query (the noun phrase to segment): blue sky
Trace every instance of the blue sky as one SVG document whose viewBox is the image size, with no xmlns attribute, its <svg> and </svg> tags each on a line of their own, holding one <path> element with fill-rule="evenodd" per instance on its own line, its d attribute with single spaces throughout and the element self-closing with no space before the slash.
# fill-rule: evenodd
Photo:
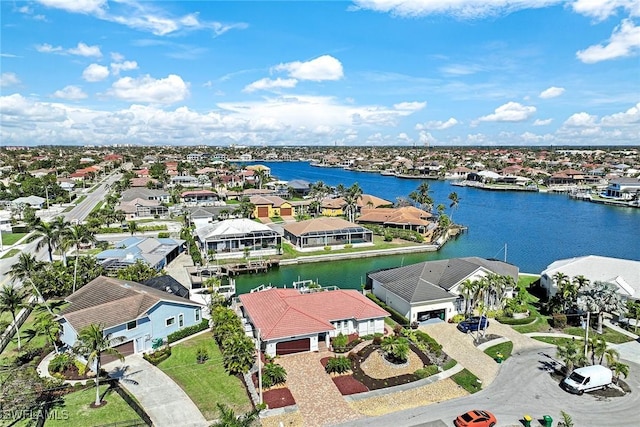
<svg viewBox="0 0 640 427">
<path fill-rule="evenodd" d="M 59 0 L 13 1 L 1 1 L 1 70 L 0 135 L 3 145 L 73 144 L 78 145 L 142 144 L 147 145 L 406 145 L 410 146 L 493 145 L 638 145 L 640 140 L 640 0 L 474 0 L 236 1 L 207 1 Z"/>
</svg>

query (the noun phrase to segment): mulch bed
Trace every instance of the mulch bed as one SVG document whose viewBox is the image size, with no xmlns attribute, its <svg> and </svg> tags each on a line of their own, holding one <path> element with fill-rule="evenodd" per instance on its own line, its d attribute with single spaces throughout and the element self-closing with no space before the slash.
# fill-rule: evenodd
<svg viewBox="0 0 640 427">
<path fill-rule="evenodd" d="M 344 375 L 340 376 L 331 377 L 334 383 L 342 395 L 350 395 L 370 391 L 367 387 L 359 381 L 355 379 L 352 375 Z"/>
<path fill-rule="evenodd" d="M 268 405 L 268 408 L 271 409 L 280 408 L 293 405 L 296 403 L 289 389 L 285 387 L 272 389 L 263 392 L 263 402 Z"/>
</svg>

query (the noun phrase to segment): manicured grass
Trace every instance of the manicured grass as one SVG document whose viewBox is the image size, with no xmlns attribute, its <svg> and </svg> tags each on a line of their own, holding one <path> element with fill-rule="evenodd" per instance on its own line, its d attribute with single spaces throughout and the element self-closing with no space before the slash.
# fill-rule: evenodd
<svg viewBox="0 0 640 427">
<path fill-rule="evenodd" d="M 595 329 L 591 328 L 589 332 L 589 337 L 599 336 L 603 337 L 607 342 L 615 344 L 619 344 L 628 342 L 633 341 L 633 338 L 627 336 L 610 328 L 603 326 L 603 332 L 601 335 L 597 334 Z M 579 327 L 568 327 L 563 330 L 564 333 L 581 337 L 584 337 L 585 333 L 585 330 Z"/>
<path fill-rule="evenodd" d="M 467 391 L 472 394 L 481 390 L 482 385 L 477 377 L 472 373 L 465 368 L 461 371 L 455 374 L 451 377 L 456 383 L 462 387 Z"/>
<path fill-rule="evenodd" d="M 503 360 L 505 360 L 510 357 L 513 349 L 513 343 L 510 341 L 502 343 L 490 347 L 484 350 L 484 353 L 491 357 L 491 358 L 496 359 L 498 353 L 501 353 Z"/>
<path fill-rule="evenodd" d="M 2 259 L 5 259 L 10 258 L 14 256 L 21 251 L 18 249 L 12 248 L 14 249 L 10 249 L 3 257 L 2 255 Z"/>
<path fill-rule="evenodd" d="M 534 336 L 533 338 L 539 341 L 543 342 L 557 346 L 561 345 L 565 345 L 569 342 L 573 340 L 574 339 L 568 338 L 559 337 L 541 336 Z M 576 337 L 577 340 L 580 337 Z"/>
<path fill-rule="evenodd" d="M 393 327 L 398 323 L 390 317 L 385 317 L 384 320 L 385 324 L 386 324 Z"/>
<path fill-rule="evenodd" d="M 318 248 L 318 250 L 311 252 L 297 252 L 291 245 L 283 244 L 283 259 L 289 259 L 293 258 L 332 254 L 355 253 L 376 250 L 398 248 L 414 246 L 419 244 L 408 242 L 401 243 L 389 242 L 385 242 L 383 236 L 373 236 L 373 246 L 338 249 L 332 248 L 328 251 L 323 248 Z"/>
<path fill-rule="evenodd" d="M 513 326 L 514 330 L 522 334 L 533 332 L 547 332 L 552 327 L 549 323 L 549 317 L 541 314 L 538 311 L 533 305 L 529 304 L 530 316 L 530 321 L 533 321 L 535 318 L 535 322 L 531 324 L 519 326 Z"/>
<path fill-rule="evenodd" d="M 186 392 L 208 421 L 215 419 L 220 415 L 216 403 L 223 403 L 228 405 L 237 413 L 245 413 L 251 410 L 252 406 L 244 386 L 239 378 L 227 374 L 222 365 L 222 356 L 218 347 L 210 334 L 203 334 L 172 347 L 172 355 L 166 360 L 160 363 L 158 367 L 169 376 Z M 196 363 L 196 352 L 198 348 L 203 346 L 206 348 L 210 358 L 203 364 Z"/>
<path fill-rule="evenodd" d="M 132 408 L 114 391 L 110 391 L 102 398 L 108 402 L 107 404 L 99 408 L 92 409 L 89 405 L 95 401 L 95 387 L 90 387 L 82 391 L 74 392 L 64 396 L 62 404 L 51 409 L 49 417 L 45 423 L 45 426 L 50 427 L 75 425 L 80 426 L 100 425 L 133 420 L 140 420 L 140 418 Z M 109 388 L 106 384 L 99 387 L 101 395 Z"/>
<path fill-rule="evenodd" d="M 443 367 L 443 371 L 446 371 L 452 368 L 457 365 L 457 361 L 454 359 L 449 359 L 449 360 Z"/>
<path fill-rule="evenodd" d="M 12 245 L 19 241 L 21 239 L 29 233 L 8 233 L 2 232 L 2 241 L 3 245 Z"/>
<path fill-rule="evenodd" d="M 82 195 L 74 200 L 74 203 L 77 205 L 84 201 L 87 197 L 86 195 Z"/>
</svg>

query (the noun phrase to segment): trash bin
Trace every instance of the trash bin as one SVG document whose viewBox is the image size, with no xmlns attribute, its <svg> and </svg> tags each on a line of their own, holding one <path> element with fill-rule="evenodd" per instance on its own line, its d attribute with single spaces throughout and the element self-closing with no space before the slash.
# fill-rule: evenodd
<svg viewBox="0 0 640 427">
<path fill-rule="evenodd" d="M 523 420 L 524 427 L 531 427 L 531 425 L 532 417 L 529 415 L 524 415 Z"/>
<path fill-rule="evenodd" d="M 544 415 L 543 417 L 544 425 L 546 427 L 552 427 L 553 423 L 553 421 L 552 417 L 548 415 Z"/>
<path fill-rule="evenodd" d="M 503 354 L 501 353 L 497 353 L 496 355 L 496 359 L 495 359 L 498 364 L 499 362 L 499 364 L 503 362 L 504 358 Z"/>
</svg>

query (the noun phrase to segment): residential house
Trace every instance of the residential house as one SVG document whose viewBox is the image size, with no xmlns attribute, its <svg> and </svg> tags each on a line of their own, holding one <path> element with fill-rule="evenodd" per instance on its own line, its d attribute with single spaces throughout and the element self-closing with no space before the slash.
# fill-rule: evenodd
<svg viewBox="0 0 640 427">
<path fill-rule="evenodd" d="M 116 209 L 125 213 L 125 219 L 130 220 L 141 218 L 146 218 L 158 216 L 165 216 L 168 212 L 168 208 L 156 200 L 149 200 L 138 198 L 132 200 L 120 202 Z"/>
<path fill-rule="evenodd" d="M 250 202 L 255 206 L 253 216 L 258 219 L 263 218 L 293 216 L 296 214 L 290 202 L 278 196 L 260 195 L 254 195 L 249 198 Z"/>
<path fill-rule="evenodd" d="M 272 289 L 240 295 L 243 314 L 253 329 L 255 336 L 260 339 L 261 349 L 267 355 L 272 356 L 311 351 L 318 351 L 329 346 L 331 338 L 341 333 L 345 335 L 370 335 L 384 332 L 384 319 L 390 315 L 356 290 L 338 290 L 304 293 L 297 289 Z"/>
<path fill-rule="evenodd" d="M 153 238 L 132 236 L 115 244 L 113 249 L 108 249 L 97 254 L 96 258 L 107 271 L 115 271 L 133 265 L 139 260 L 159 271 L 165 267 L 181 253 L 185 250 L 184 240 L 167 238 Z"/>
<path fill-rule="evenodd" d="M 518 267 L 500 261 L 483 259 L 478 257 L 467 257 L 424 262 L 396 268 L 369 273 L 367 285 L 371 287 L 373 293 L 383 302 L 404 316 L 411 321 L 423 321 L 427 319 L 439 319 L 446 322 L 455 315 L 464 312 L 464 300 L 460 293 L 460 285 L 467 280 L 474 281 L 491 274 L 505 275 L 511 277 L 517 283 L 519 271 Z M 504 293 L 511 297 L 513 289 L 506 289 Z"/>
<path fill-rule="evenodd" d="M 640 261 L 608 257 L 592 255 L 558 260 L 552 263 L 541 273 L 540 284 L 550 298 L 558 292 L 558 287 L 553 277 L 558 273 L 562 273 L 570 279 L 579 276 L 583 276 L 592 283 L 598 281 L 607 282 L 613 284 L 618 288 L 618 292 L 627 298 L 640 299 Z"/>
<path fill-rule="evenodd" d="M 131 281 L 127 281 L 103 276 L 99 276 L 66 298 L 70 305 L 59 314 L 58 319 L 61 326 L 60 339 L 67 347 L 73 347 L 81 330 L 92 324 L 99 324 L 103 329 L 105 334 L 122 341 L 113 347 L 124 355 L 146 352 L 152 349 L 152 342 L 157 339 L 166 340 L 168 335 L 181 329 L 201 323 L 203 306 L 187 299 Z"/>
<path fill-rule="evenodd" d="M 201 250 L 206 253 L 214 252 L 218 258 L 227 258 L 240 257 L 244 255 L 245 250 L 249 251 L 249 256 L 262 256 L 278 254 L 282 238 L 278 233 L 267 226 L 245 218 L 229 219 L 196 228 L 195 233 L 200 243 Z"/>
<path fill-rule="evenodd" d="M 170 195 L 167 191 L 160 189 L 136 188 L 131 188 L 122 192 L 121 197 L 121 201 L 126 202 L 138 199 L 150 200 L 167 203 L 170 202 Z"/>
<path fill-rule="evenodd" d="M 640 178 L 632 178 L 624 177 L 622 178 L 617 178 L 610 181 L 603 195 L 609 198 L 613 198 L 623 200 L 633 200 L 640 197 Z"/>
<path fill-rule="evenodd" d="M 194 206 L 198 205 L 203 206 L 210 206 L 214 205 L 219 201 L 221 197 L 215 192 L 208 190 L 193 190 L 191 191 L 186 191 L 181 193 L 180 198 L 181 202 L 189 206 Z"/>
<path fill-rule="evenodd" d="M 288 185 L 296 195 L 303 197 L 308 195 L 311 190 L 312 183 L 308 181 L 299 179 L 295 179 L 288 182 Z"/>
<path fill-rule="evenodd" d="M 391 228 L 396 228 L 415 231 L 422 234 L 426 234 L 430 230 L 435 227 L 432 214 L 412 206 L 397 208 L 362 208 L 361 214 L 355 221 L 360 224 L 373 224 Z"/>
<path fill-rule="evenodd" d="M 46 202 L 46 199 L 38 196 L 32 196 L 21 197 L 14 199 L 11 203 L 13 206 L 26 205 L 31 207 L 35 209 L 42 209 Z"/>
<path fill-rule="evenodd" d="M 290 223 L 284 226 L 284 238 L 287 240 L 299 250 L 310 249 L 316 249 L 328 246 L 339 247 L 341 248 L 348 244 L 355 245 L 372 244 L 373 240 L 373 235 L 372 231 L 359 225 L 340 218 L 319 217 L 319 218 Z"/>
<path fill-rule="evenodd" d="M 170 178 L 170 186 L 182 185 L 184 187 L 196 187 L 201 185 L 197 177 L 190 176 L 186 175 L 177 175 Z"/>
<path fill-rule="evenodd" d="M 190 294 L 189 289 L 184 286 L 174 278 L 169 275 L 162 275 L 154 277 L 142 282 L 143 285 L 175 295 L 184 298 L 189 299 Z"/>
</svg>

